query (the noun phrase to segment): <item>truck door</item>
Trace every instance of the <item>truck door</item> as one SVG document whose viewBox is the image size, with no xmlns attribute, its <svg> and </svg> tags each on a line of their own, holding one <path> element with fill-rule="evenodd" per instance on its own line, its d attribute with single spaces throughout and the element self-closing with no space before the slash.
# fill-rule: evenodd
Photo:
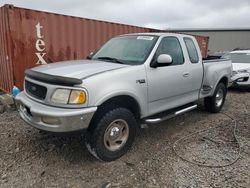
<svg viewBox="0 0 250 188">
<path fill-rule="evenodd" d="M 183 39 L 185 44 L 185 48 L 184 48 L 187 54 L 186 62 L 188 66 L 187 72 L 189 73 L 189 74 L 185 81 L 186 83 L 189 87 L 189 97 L 194 101 L 198 99 L 199 97 L 199 93 L 202 86 L 203 76 L 203 71 L 202 58 L 201 53 L 198 53 L 197 49 L 199 49 L 198 43 L 193 39 L 189 37 L 184 37 Z"/>
<path fill-rule="evenodd" d="M 149 114 L 154 114 L 166 110 L 180 106 L 194 101 L 194 98 L 198 99 L 198 91 L 196 97 L 192 96 L 193 94 L 192 81 L 197 77 L 191 77 L 190 64 L 187 60 L 187 51 L 183 52 L 183 48 L 185 44 L 182 38 L 180 38 L 173 36 L 169 36 L 163 38 L 160 43 L 154 57 L 155 61 L 160 54 L 167 54 L 171 56 L 173 60 L 172 64 L 168 66 L 163 67 L 151 68 L 150 65 L 147 69 L 148 83 L 148 106 Z"/>
</svg>

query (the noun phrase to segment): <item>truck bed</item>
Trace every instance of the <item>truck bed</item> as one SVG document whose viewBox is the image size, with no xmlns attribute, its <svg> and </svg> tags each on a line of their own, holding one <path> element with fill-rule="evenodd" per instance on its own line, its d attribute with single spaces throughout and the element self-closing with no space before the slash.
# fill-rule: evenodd
<svg viewBox="0 0 250 188">
<path fill-rule="evenodd" d="M 221 78 L 225 75 L 232 74 L 232 67 L 231 60 L 225 59 L 214 59 L 210 60 L 203 60 L 203 64 L 204 72 L 203 82 L 200 94 L 200 98 L 203 98 L 209 96 L 213 93 L 215 88 L 212 86 L 216 86 L 218 84 L 217 82 L 221 80 Z M 228 82 L 231 82 L 231 80 L 228 80 Z"/>
</svg>

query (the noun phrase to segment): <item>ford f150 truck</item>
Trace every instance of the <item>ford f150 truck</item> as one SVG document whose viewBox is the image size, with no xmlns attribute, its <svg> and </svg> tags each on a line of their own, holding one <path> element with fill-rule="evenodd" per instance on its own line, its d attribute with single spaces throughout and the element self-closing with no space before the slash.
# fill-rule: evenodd
<svg viewBox="0 0 250 188">
<path fill-rule="evenodd" d="M 141 33 L 117 36 L 106 43 L 86 60 L 79 60 L 49 64 L 27 70 L 24 83 L 24 91 L 17 95 L 16 100 L 21 118 L 30 125 L 39 129 L 52 132 L 69 132 L 81 130 L 86 130 L 85 142 L 89 151 L 97 158 L 104 161 L 112 161 L 122 156 L 131 146 L 135 138 L 137 129 L 140 125 L 155 124 L 196 108 L 198 100 L 204 98 L 205 108 L 210 112 L 216 113 L 220 111 L 224 103 L 227 92 L 227 87 L 231 77 L 232 67 L 230 60 L 213 60 L 203 61 L 198 44 L 194 37 L 180 34 L 164 33 Z"/>
</svg>

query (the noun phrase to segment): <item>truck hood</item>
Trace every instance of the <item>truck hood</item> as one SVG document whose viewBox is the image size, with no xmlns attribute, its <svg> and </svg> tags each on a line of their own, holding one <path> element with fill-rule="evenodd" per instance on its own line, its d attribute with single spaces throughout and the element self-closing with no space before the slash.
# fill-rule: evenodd
<svg viewBox="0 0 250 188">
<path fill-rule="evenodd" d="M 250 63 L 232 63 L 233 67 L 233 71 L 243 70 L 250 69 Z"/>
<path fill-rule="evenodd" d="M 122 68 L 129 66 L 130 65 L 126 65 L 114 63 L 105 62 L 101 61 L 89 60 L 75 60 L 71 61 L 67 61 L 49 64 L 36 67 L 31 70 L 33 70 L 38 72 L 45 73 L 50 75 L 61 76 L 72 78 L 83 79 L 105 72 L 114 70 Z"/>
</svg>

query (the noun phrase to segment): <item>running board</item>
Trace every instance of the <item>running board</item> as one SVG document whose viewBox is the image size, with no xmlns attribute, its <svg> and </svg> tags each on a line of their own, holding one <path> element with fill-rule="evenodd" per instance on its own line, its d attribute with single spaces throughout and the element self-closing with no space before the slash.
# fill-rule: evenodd
<svg viewBox="0 0 250 188">
<path fill-rule="evenodd" d="M 167 115 L 163 117 L 153 118 L 149 119 L 145 119 L 144 122 L 146 124 L 156 124 L 169 119 L 182 114 L 197 108 L 197 104 L 190 106 L 183 109 L 177 111 L 173 113 Z"/>
</svg>

